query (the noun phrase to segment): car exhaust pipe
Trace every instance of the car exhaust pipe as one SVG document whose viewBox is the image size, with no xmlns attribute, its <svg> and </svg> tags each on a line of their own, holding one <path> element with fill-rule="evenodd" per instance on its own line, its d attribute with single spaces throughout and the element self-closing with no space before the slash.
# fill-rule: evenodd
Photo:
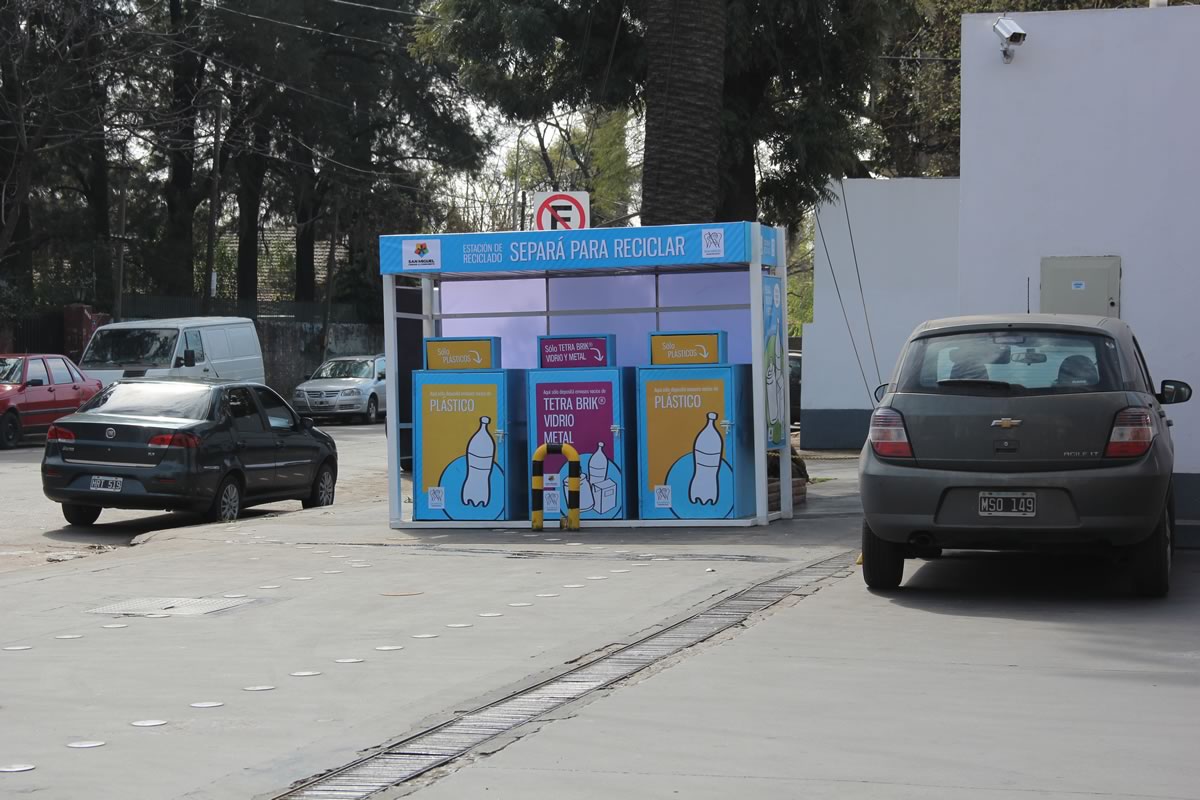
<svg viewBox="0 0 1200 800">
<path fill-rule="evenodd" d="M 929 533 L 916 533 L 910 537 L 910 544 L 922 548 L 934 546 L 934 539 Z"/>
</svg>

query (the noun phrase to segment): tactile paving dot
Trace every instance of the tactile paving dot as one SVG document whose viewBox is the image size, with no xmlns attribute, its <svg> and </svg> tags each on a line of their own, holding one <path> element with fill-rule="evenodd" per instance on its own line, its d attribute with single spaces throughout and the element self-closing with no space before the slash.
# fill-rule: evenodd
<svg viewBox="0 0 1200 800">
<path fill-rule="evenodd" d="M 618 574 L 623 573 L 627 573 L 631 571 L 628 569 L 613 569 L 609 572 Z"/>
<path fill-rule="evenodd" d="M 0 773 L 14 773 L 30 771 L 34 770 L 36 766 L 29 764 L 12 764 L 8 765 L 0 765 Z"/>
<path fill-rule="evenodd" d="M 535 595 L 535 597 L 542 598 L 548 598 L 561 596 L 557 593 L 540 593 Z"/>
<path fill-rule="evenodd" d="M 270 589 L 276 589 L 280 588 L 280 585 L 262 585 L 257 588 L 266 590 Z"/>
<path fill-rule="evenodd" d="M 595 581 L 602 580 L 607 580 L 609 576 L 588 576 L 586 580 L 591 580 Z"/>
<path fill-rule="evenodd" d="M 327 554 L 331 551 L 327 550 L 323 550 L 319 549 L 317 550 L 313 550 L 314 555 L 315 554 Z"/>
<path fill-rule="evenodd" d="M 312 576 L 297 576 L 292 578 L 292 580 L 299 581 L 307 581 L 312 580 Z"/>
<path fill-rule="evenodd" d="M 375 649 L 377 651 L 382 651 L 387 652 L 396 651 L 404 649 L 403 646 L 395 645 L 376 646 Z"/>
<path fill-rule="evenodd" d="M 417 634 L 412 636 L 412 638 L 417 639 L 429 639 L 436 638 L 439 636 L 436 634 Z"/>
<path fill-rule="evenodd" d="M 270 685 L 259 685 L 257 686 L 252 686 L 244 687 L 243 690 L 251 692 L 270 691 L 275 689 L 277 687 Z"/>
<path fill-rule="evenodd" d="M 578 588 L 584 588 L 585 585 L 581 584 L 567 584 L 562 587 L 567 588 L 573 589 Z"/>
<path fill-rule="evenodd" d="M 82 741 L 71 742 L 66 745 L 68 748 L 79 749 L 89 749 L 104 746 L 107 742 L 96 740 L 84 740 Z"/>
<path fill-rule="evenodd" d="M 323 569 L 322 574 L 341 574 L 343 570 L 324 570 Z"/>
<path fill-rule="evenodd" d="M 479 617 L 486 618 L 493 618 L 503 616 L 503 614 L 499 612 L 486 612 L 478 614 Z"/>
<path fill-rule="evenodd" d="M 365 660 L 361 658 L 341 658 L 339 659 L 335 659 L 334 663 L 344 664 L 361 663 Z"/>
<path fill-rule="evenodd" d="M 66 640 L 71 640 L 83 638 L 82 634 L 67 634 L 63 635 L 58 635 L 53 638 L 57 639 Z"/>
<path fill-rule="evenodd" d="M 224 594 L 222 597 L 230 599 L 243 598 L 248 595 L 241 593 L 230 593 L 228 594 Z"/>
<path fill-rule="evenodd" d="M 140 720 L 129 723 L 133 726 L 138 727 L 159 727 L 167 724 L 167 720 L 153 719 L 148 719 L 146 720 Z"/>
<path fill-rule="evenodd" d="M 445 626 L 448 628 L 457 629 L 473 627 L 471 623 L 452 623 Z"/>
<path fill-rule="evenodd" d="M 308 677 L 317 676 L 323 674 L 319 671 L 298 671 L 289 673 L 293 677 Z"/>
<path fill-rule="evenodd" d="M 204 709 L 222 707 L 225 703 L 216 701 L 202 701 L 189 704 L 191 708 Z"/>
<path fill-rule="evenodd" d="M 31 650 L 33 646 L 25 645 L 18 645 L 16 646 L 8 646 L 3 648 L 3 650 L 8 651 L 22 651 Z"/>
<path fill-rule="evenodd" d="M 528 607 L 534 604 L 527 602 L 515 602 L 507 604 L 510 607 Z"/>
<path fill-rule="evenodd" d="M 127 624 L 119 623 L 113 623 L 100 626 L 105 629 L 121 629 L 129 627 Z"/>
</svg>

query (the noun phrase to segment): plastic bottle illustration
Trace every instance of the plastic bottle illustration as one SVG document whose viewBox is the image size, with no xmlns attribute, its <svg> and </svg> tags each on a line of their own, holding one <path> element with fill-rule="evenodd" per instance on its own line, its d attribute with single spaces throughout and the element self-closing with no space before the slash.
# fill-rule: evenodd
<svg viewBox="0 0 1200 800">
<path fill-rule="evenodd" d="M 717 413 L 708 412 L 706 425 L 698 434 L 694 442 L 693 453 L 694 471 L 689 487 L 689 501 L 698 504 L 717 504 L 719 497 L 719 472 L 723 447 L 723 440 L 716 427 Z"/>
<path fill-rule="evenodd" d="M 467 474 L 462 487 L 461 499 L 464 505 L 482 507 L 490 504 L 490 479 L 494 463 L 496 447 L 487 427 L 491 420 L 486 415 L 480 419 L 480 427 L 469 441 L 466 450 Z"/>
<path fill-rule="evenodd" d="M 766 388 L 769 424 L 773 426 L 779 423 L 780 418 L 781 398 L 778 390 L 780 386 L 780 377 L 776 367 L 774 358 L 768 364 L 766 374 Z"/>
<path fill-rule="evenodd" d="M 604 452 L 604 442 L 597 443 L 597 451 L 590 456 L 588 467 L 588 476 L 593 484 L 599 483 L 605 480 L 607 477 L 609 466 L 609 461 Z"/>
</svg>

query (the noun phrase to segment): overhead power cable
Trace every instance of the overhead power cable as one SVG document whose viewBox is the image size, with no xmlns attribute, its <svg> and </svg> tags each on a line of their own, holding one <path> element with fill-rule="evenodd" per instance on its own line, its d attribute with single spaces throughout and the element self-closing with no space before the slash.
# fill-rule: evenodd
<svg viewBox="0 0 1200 800">
<path fill-rule="evenodd" d="M 349 0 L 326 0 L 326 2 L 353 7 L 406 16 L 414 18 L 434 20 L 435 21 L 450 21 L 441 17 L 423 13 L 390 8 Z"/>
<path fill-rule="evenodd" d="M 839 177 L 839 184 L 843 208 L 845 215 L 861 300 L 867 332 L 878 383 L 883 383 L 880 371 L 870 323 L 869 316 L 856 249 L 854 237 L 843 180 Z"/>
<path fill-rule="evenodd" d="M 291 22 L 275 18 L 258 15 L 236 10 L 227 6 L 210 3 L 204 6 L 209 9 L 237 15 L 248 18 L 272 23 L 291 28 L 324 35 L 336 37 L 348 40 L 375 44 L 386 47 L 391 47 L 395 43 L 388 43 L 381 40 L 356 36 Z"/>
<path fill-rule="evenodd" d="M 819 212 L 814 208 L 814 215 L 818 231 L 830 269 L 838 299 L 859 370 L 862 377 L 864 387 L 873 406 L 874 404 L 874 395 L 870 387 L 847 313 L 838 281 L 834 264 L 830 256 L 827 243 L 823 233 Z"/>
</svg>

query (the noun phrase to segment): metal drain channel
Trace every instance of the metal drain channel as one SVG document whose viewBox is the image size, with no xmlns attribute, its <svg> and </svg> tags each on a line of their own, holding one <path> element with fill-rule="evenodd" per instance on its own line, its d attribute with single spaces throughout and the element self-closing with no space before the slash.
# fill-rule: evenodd
<svg viewBox="0 0 1200 800">
<path fill-rule="evenodd" d="M 483 743 L 534 720 L 548 712 L 634 674 L 682 650 L 695 645 L 765 609 L 801 589 L 828 578 L 848 575 L 856 553 L 847 552 L 751 587 L 687 619 L 598 660 L 414 736 L 276 796 L 274 800 L 359 800 L 411 779 L 459 757 Z"/>
</svg>

